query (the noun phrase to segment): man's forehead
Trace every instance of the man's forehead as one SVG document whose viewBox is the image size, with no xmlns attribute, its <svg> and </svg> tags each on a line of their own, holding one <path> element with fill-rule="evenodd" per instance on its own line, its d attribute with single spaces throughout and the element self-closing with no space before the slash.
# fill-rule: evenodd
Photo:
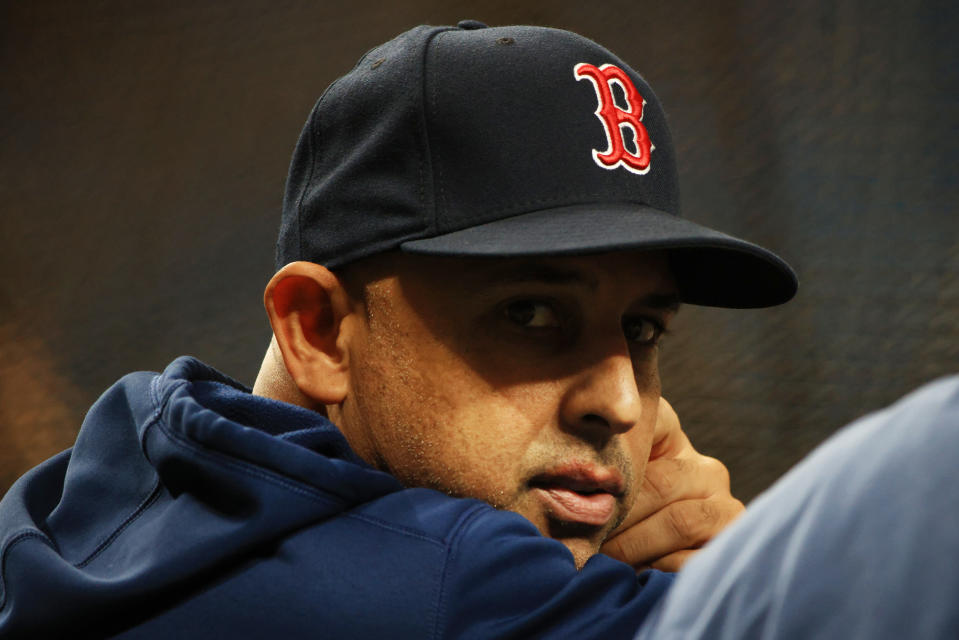
<svg viewBox="0 0 959 640">
<path fill-rule="evenodd" d="M 477 289 L 526 283 L 560 287 L 580 288 L 592 292 L 605 288 L 615 287 L 630 297 L 641 297 L 646 305 L 664 309 L 674 309 L 679 307 L 679 294 L 665 253 L 653 251 L 622 251 L 598 254 L 567 256 L 534 256 L 487 258 L 456 258 L 424 259 L 419 256 L 410 256 L 419 266 L 418 272 L 463 288 Z"/>
</svg>

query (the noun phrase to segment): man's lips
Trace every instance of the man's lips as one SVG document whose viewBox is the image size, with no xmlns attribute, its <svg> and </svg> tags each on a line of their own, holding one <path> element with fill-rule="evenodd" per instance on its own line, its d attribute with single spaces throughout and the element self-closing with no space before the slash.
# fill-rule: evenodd
<svg viewBox="0 0 959 640">
<path fill-rule="evenodd" d="M 586 495 L 560 487 L 544 488 L 537 487 L 534 490 L 545 504 L 550 516 L 561 521 L 588 525 L 601 526 L 606 524 L 613 515 L 616 505 L 616 497 L 611 494 L 605 492 Z"/>
<path fill-rule="evenodd" d="M 605 525 L 614 514 L 618 500 L 624 491 L 624 482 L 621 474 L 615 469 L 602 468 L 587 464 L 569 463 L 552 469 L 531 479 L 530 484 L 553 518 L 566 522 L 598 526 Z"/>
</svg>

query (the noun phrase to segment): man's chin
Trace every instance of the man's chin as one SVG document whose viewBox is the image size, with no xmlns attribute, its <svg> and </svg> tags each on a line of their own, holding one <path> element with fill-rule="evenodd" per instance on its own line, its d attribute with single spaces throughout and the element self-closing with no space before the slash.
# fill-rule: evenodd
<svg viewBox="0 0 959 640">
<path fill-rule="evenodd" d="M 567 538 L 565 539 L 559 539 L 571 552 L 573 556 L 575 565 L 577 569 L 582 569 L 588 560 L 599 552 L 599 544 L 595 543 L 594 541 L 582 538 Z"/>
<path fill-rule="evenodd" d="M 561 542 L 568 548 L 573 555 L 577 569 L 581 569 L 590 558 L 598 553 L 601 545 L 607 534 L 606 527 L 600 528 L 593 526 L 573 523 L 559 522 L 550 522 L 547 534 L 548 536 Z"/>
<path fill-rule="evenodd" d="M 542 535 L 556 540 L 564 544 L 573 555 L 577 569 L 581 569 L 590 558 L 600 552 L 600 547 L 622 520 L 621 516 L 615 518 L 603 525 L 596 525 L 562 520 L 549 513 L 542 511 L 537 503 L 533 509 L 523 509 L 516 505 L 498 507 L 513 511 L 525 517 L 539 530 Z"/>
</svg>

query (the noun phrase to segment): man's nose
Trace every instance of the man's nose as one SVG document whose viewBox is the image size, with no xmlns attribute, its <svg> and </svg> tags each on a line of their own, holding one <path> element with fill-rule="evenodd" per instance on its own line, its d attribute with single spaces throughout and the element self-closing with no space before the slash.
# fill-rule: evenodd
<svg viewBox="0 0 959 640">
<path fill-rule="evenodd" d="M 563 422 L 573 429 L 585 429 L 600 430 L 607 435 L 626 432 L 641 421 L 643 411 L 642 400 L 632 360 L 627 354 L 608 354 L 588 368 L 580 372 L 566 392 L 561 410 Z"/>
</svg>

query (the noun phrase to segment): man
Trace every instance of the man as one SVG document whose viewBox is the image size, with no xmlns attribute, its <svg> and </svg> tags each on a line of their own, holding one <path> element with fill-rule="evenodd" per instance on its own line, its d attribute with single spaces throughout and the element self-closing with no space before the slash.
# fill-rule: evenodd
<svg viewBox="0 0 959 640">
<path fill-rule="evenodd" d="M 583 38 L 549 30 L 490 30 L 468 20 L 454 30 L 418 29 L 371 53 L 320 99 L 297 147 L 287 192 L 276 274 L 267 289 L 266 302 L 276 338 L 253 391 L 327 413 L 359 455 L 411 486 L 426 486 L 522 513 L 544 534 L 565 541 L 581 567 L 626 513 L 631 475 L 642 477 L 660 396 L 654 346 L 681 298 L 669 261 L 689 271 L 708 265 L 715 279 L 740 278 L 739 270 L 756 269 L 748 284 L 683 276 L 683 299 L 722 304 L 770 304 L 788 299 L 796 288 L 792 271 L 768 252 L 675 218 L 678 198 L 674 161 L 664 118 L 648 86 L 639 92 L 619 61 Z M 536 440 L 543 423 L 567 422 L 580 451 L 565 442 Z M 633 462 L 610 432 L 632 432 L 638 449 Z M 699 252 L 683 256 L 649 252 L 650 248 L 695 245 Z M 566 255 L 631 248 L 646 252 L 585 258 Z M 555 50 L 565 56 L 543 77 L 543 63 Z M 708 503 L 724 523 L 731 506 Z M 659 564 L 676 568 L 683 553 Z M 566 512 L 569 522 L 547 517 L 561 511 Z M 695 487 L 694 499 L 715 487 Z M 583 498 L 573 488 L 601 495 Z"/>
<path fill-rule="evenodd" d="M 10 637 L 66 634 L 159 637 L 204 635 L 370 637 L 630 637 L 661 601 L 673 578 L 646 566 L 674 570 L 740 511 L 721 464 L 695 453 L 660 394 L 656 348 L 680 302 L 743 307 L 779 304 L 794 295 L 797 280 L 787 265 L 765 249 L 679 219 L 675 161 L 662 108 L 643 79 L 605 49 L 572 33 L 531 27 L 489 28 L 470 20 L 455 27 L 419 27 L 372 51 L 319 99 L 297 144 L 288 181 L 274 275 L 264 297 L 274 336 L 252 392 L 194 359 L 178 359 L 162 375 L 132 374 L 105 393 L 87 416 L 75 447 L 27 474 L 1 502 L 0 631 Z"/>
</svg>

